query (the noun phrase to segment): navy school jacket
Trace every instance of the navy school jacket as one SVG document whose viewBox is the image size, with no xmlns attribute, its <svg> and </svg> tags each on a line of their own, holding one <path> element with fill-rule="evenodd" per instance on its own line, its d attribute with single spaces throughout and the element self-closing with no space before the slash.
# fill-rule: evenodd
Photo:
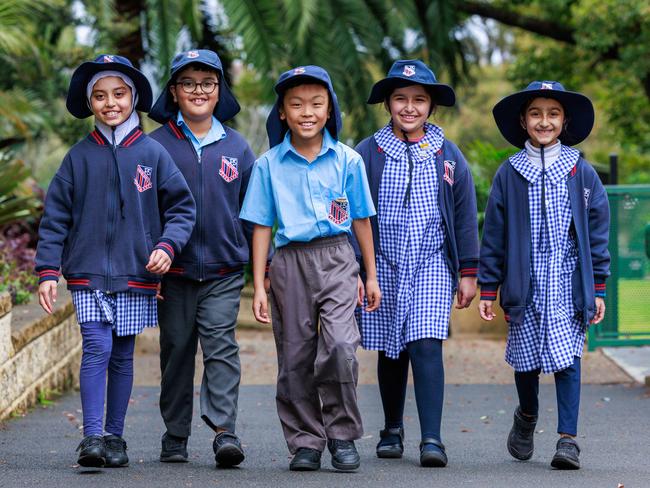
<svg viewBox="0 0 650 488">
<path fill-rule="evenodd" d="M 131 291 L 146 294 L 155 294 L 159 276 L 147 272 L 145 268 L 153 249 L 161 249 L 173 259 L 181 250 L 189 238 L 195 221 L 195 203 L 183 176 L 162 146 L 136 128 L 114 148 L 97 129 L 70 149 L 49 186 L 39 232 L 36 260 L 39 281 L 58 280 L 60 268 L 67 281 L 68 289 L 97 289 L 109 292 Z"/>
<path fill-rule="evenodd" d="M 436 155 L 436 166 L 439 185 L 438 202 L 445 230 L 444 255 L 453 277 L 472 277 L 477 275 L 479 251 L 476 196 L 472 175 L 463 155 L 454 143 L 445 139 L 441 148 Z M 373 201 L 379 213 L 378 202 L 379 189 L 386 160 L 386 155 L 376 142 L 374 136 L 370 136 L 359 143 L 355 149 L 363 158 Z M 374 216 L 370 218 L 373 235 L 375 255 L 380 254 L 378 217 Z M 444 180 L 445 168 L 444 161 L 456 162 L 451 185 Z M 352 242 L 359 261 L 360 250 L 353 235 Z"/>
<path fill-rule="evenodd" d="M 164 146 L 184 176 L 196 201 L 197 206 L 196 225 L 189 241 L 181 254 L 177 256 L 168 274 L 201 281 L 213 279 L 243 272 L 243 267 L 249 260 L 249 247 L 252 236 L 252 225 L 239 220 L 239 213 L 249 181 L 255 157 L 246 140 L 236 131 L 224 125 L 226 137 L 203 148 L 200 161 L 191 141 L 186 138 L 181 128 L 171 120 L 151 133 L 152 137 Z"/>
<path fill-rule="evenodd" d="M 495 300 L 497 290 L 500 286 L 500 304 L 512 322 L 522 323 L 526 307 L 532 300 L 532 292 L 530 281 L 531 246 L 528 183 L 507 160 L 499 168 L 494 178 L 487 206 L 480 255 L 479 278 L 482 300 Z M 583 312 L 584 322 L 588 323 L 595 314 L 595 295 L 604 295 L 606 278 L 609 274 L 610 255 L 608 249 L 609 220 L 609 206 L 606 192 L 592 166 L 581 157 L 571 171 L 567 182 L 579 256 L 578 265 L 572 277 L 572 290 L 574 306 Z"/>
</svg>

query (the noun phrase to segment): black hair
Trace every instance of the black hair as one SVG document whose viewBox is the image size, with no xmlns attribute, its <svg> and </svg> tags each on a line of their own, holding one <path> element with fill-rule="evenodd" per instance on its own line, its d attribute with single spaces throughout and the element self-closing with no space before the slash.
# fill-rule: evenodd
<svg viewBox="0 0 650 488">
<path fill-rule="evenodd" d="M 221 74 L 218 70 L 203 63 L 199 62 L 192 62 L 182 67 L 179 71 L 175 73 L 170 81 L 170 85 L 176 82 L 178 78 L 178 76 L 186 70 L 190 68 L 202 72 L 213 73 L 217 76 L 217 80 L 221 83 Z"/>
</svg>

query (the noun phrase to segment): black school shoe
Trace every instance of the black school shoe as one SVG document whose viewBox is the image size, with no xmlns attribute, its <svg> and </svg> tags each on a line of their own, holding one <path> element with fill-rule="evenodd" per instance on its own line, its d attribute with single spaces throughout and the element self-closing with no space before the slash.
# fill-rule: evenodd
<svg viewBox="0 0 650 488">
<path fill-rule="evenodd" d="M 580 469 L 580 464 L 579 459 L 580 449 L 575 439 L 567 437 L 561 437 L 558 441 L 556 447 L 556 452 L 551 462 L 551 467 L 562 470 L 573 470 Z"/>
<path fill-rule="evenodd" d="M 434 438 L 424 438 L 420 444 L 420 463 L 422 467 L 446 467 L 448 460 L 445 450 L 445 446 L 438 440 Z"/>
<path fill-rule="evenodd" d="M 215 454 L 215 459 L 217 466 L 226 468 L 239 465 L 245 458 L 245 456 L 239 439 L 234 433 L 226 432 L 221 432 L 215 435 L 213 443 L 213 450 Z"/>
<path fill-rule="evenodd" d="M 127 447 L 126 442 L 121 437 L 110 434 L 104 436 L 104 440 L 106 453 L 106 458 L 105 467 L 126 467 L 130 462 L 126 453 Z"/>
<path fill-rule="evenodd" d="M 162 437 L 161 442 L 162 446 L 159 460 L 162 462 L 175 463 L 188 462 L 187 443 L 187 438 L 173 436 L 167 432 L 165 432 Z"/>
<path fill-rule="evenodd" d="M 78 464 L 84 467 L 103 467 L 106 462 L 106 450 L 103 436 L 99 435 L 92 435 L 84 437 L 84 438 L 79 445 L 76 450 L 79 451 Z"/>
<path fill-rule="evenodd" d="M 332 466 L 336 469 L 343 471 L 352 471 L 358 469 L 360 465 L 360 457 L 353 441 L 333 439 L 328 439 L 327 444 L 328 448 L 332 456 L 331 460 Z"/>
<path fill-rule="evenodd" d="M 404 431 L 402 427 L 397 428 L 387 428 L 380 431 L 380 440 L 376 447 L 376 454 L 378 458 L 402 458 L 404 449 L 403 443 L 404 437 Z"/>
<path fill-rule="evenodd" d="M 507 447 L 510 454 L 515 458 L 519 460 L 528 460 L 532 457 L 534 449 L 534 444 L 533 437 L 537 421 L 537 417 L 525 417 L 522 413 L 519 405 L 514 412 L 513 425 L 509 434 L 507 442 Z"/>
<path fill-rule="evenodd" d="M 320 469 L 322 452 L 311 448 L 298 448 L 290 463 L 289 468 L 292 471 L 315 471 Z"/>
</svg>

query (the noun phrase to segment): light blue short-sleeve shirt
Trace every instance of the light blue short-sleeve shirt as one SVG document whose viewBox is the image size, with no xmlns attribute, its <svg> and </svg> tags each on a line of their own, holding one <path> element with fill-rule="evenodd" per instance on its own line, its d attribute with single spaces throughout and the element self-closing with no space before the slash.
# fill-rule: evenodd
<svg viewBox="0 0 650 488">
<path fill-rule="evenodd" d="M 290 131 L 286 135 L 283 142 L 263 154 L 255 163 L 241 212 L 240 218 L 264 226 L 273 226 L 277 221 L 278 227 L 275 238 L 276 248 L 292 242 L 306 242 L 311 240 L 350 232 L 352 220 L 370 217 L 376 214 L 361 156 L 349 147 L 333 139 L 324 128 L 323 144 L 319 155 L 310 163 L 294 149 L 290 141 Z"/>
<path fill-rule="evenodd" d="M 181 129 L 185 135 L 192 144 L 200 160 L 203 148 L 208 145 L 218 141 L 226 137 L 225 129 L 216 117 L 212 116 L 212 124 L 210 129 L 206 136 L 199 140 L 186 123 L 180 110 L 177 114 L 177 124 Z"/>
</svg>

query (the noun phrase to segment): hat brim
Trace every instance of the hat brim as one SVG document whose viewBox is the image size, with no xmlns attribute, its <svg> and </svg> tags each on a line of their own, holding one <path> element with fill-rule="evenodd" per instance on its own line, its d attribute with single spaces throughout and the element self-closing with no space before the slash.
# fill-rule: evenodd
<svg viewBox="0 0 650 488">
<path fill-rule="evenodd" d="M 179 109 L 178 104 L 174 101 L 169 89 L 172 81 L 177 73 L 190 64 L 201 64 L 220 73 L 219 88 L 219 99 L 212 114 L 221 122 L 225 122 L 233 118 L 241 109 L 231 89 L 225 80 L 222 68 L 214 66 L 212 64 L 194 60 L 188 60 L 188 62 L 181 64 L 172 72 L 169 80 L 149 113 L 149 117 L 160 124 L 164 124 L 171 119 L 175 117 Z"/>
<path fill-rule="evenodd" d="M 436 105 L 449 106 L 454 106 L 456 98 L 454 90 L 448 85 L 440 83 L 427 83 L 417 82 L 405 77 L 391 77 L 382 79 L 373 85 L 367 104 L 374 104 L 384 102 L 387 96 L 396 88 L 417 84 L 426 87 L 432 95 L 433 101 Z"/>
<path fill-rule="evenodd" d="M 97 73 L 103 71 L 117 71 L 129 76 L 133 82 L 137 92 L 138 100 L 135 109 L 144 112 L 149 112 L 153 97 L 151 87 L 148 80 L 144 74 L 135 68 L 121 63 L 101 63 L 90 61 L 82 64 L 76 69 L 72 76 L 66 102 L 66 106 L 69 112 L 75 117 L 81 119 L 91 116 L 93 114 L 88 104 L 86 96 L 87 85 L 91 78 Z"/>
<path fill-rule="evenodd" d="M 594 109 L 591 100 L 584 95 L 576 92 L 542 89 L 536 90 L 525 90 L 505 97 L 494 106 L 493 115 L 496 123 L 503 137 L 514 146 L 523 148 L 529 136 L 527 132 L 521 125 L 520 116 L 523 105 L 532 98 L 553 98 L 563 105 L 567 122 L 566 128 L 560 136 L 561 143 L 571 146 L 578 144 L 588 137 L 593 127 L 595 119 Z"/>
</svg>

